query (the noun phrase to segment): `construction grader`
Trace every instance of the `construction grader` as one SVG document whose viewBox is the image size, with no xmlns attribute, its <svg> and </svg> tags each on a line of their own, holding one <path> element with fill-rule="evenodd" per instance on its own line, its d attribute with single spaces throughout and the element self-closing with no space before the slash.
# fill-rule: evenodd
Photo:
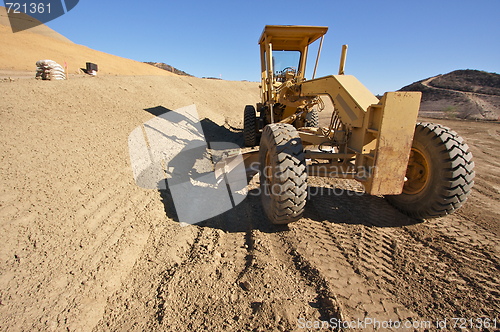
<svg viewBox="0 0 500 332">
<path fill-rule="evenodd" d="M 315 78 L 316 71 L 324 37 L 329 28 L 312 26 L 285 26 L 267 25 L 259 40 L 261 60 L 261 102 L 255 105 L 247 105 L 244 110 L 244 139 L 246 147 L 259 145 L 259 149 L 242 154 L 248 174 L 258 166 L 262 200 L 264 211 L 272 223 L 285 224 L 299 220 L 304 211 L 307 197 L 307 176 L 338 177 L 357 180 L 362 183 L 367 194 L 384 196 L 393 206 L 409 216 L 420 219 L 440 217 L 454 212 L 467 200 L 474 182 L 474 164 L 471 153 L 462 138 L 448 128 L 437 124 L 417 122 L 421 92 L 386 92 L 380 100 L 375 96 L 353 76 L 344 74 L 347 45 L 342 48 L 339 74 Z M 321 38 L 312 79 L 306 79 L 305 74 L 309 46 Z M 319 126 L 318 114 L 324 107 L 324 99 L 332 102 L 333 110 L 328 128 Z"/>
</svg>

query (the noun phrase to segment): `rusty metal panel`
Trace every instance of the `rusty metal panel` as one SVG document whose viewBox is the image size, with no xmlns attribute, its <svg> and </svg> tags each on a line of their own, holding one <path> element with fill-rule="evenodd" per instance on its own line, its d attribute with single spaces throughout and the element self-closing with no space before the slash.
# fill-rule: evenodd
<svg viewBox="0 0 500 332">
<path fill-rule="evenodd" d="M 415 128 L 416 121 L 419 109 L 421 96 L 421 92 L 390 92 L 385 94 L 381 102 L 383 105 L 381 122 L 378 132 L 377 146 L 373 171 L 368 192 L 373 195 L 385 194 L 394 195 L 401 194 L 402 190 Z"/>
</svg>

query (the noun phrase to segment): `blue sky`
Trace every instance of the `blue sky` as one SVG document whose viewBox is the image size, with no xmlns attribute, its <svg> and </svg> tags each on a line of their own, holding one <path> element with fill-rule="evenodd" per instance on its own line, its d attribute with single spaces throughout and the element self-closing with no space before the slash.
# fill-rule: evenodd
<svg viewBox="0 0 500 332">
<path fill-rule="evenodd" d="M 66 14 L 46 24 L 76 43 L 104 52 L 139 61 L 164 62 L 198 77 L 221 77 L 227 80 L 241 80 L 258 81 L 260 77 L 258 38 L 266 24 L 329 26 L 329 30 L 325 37 L 316 77 L 337 74 L 342 44 L 348 44 L 346 74 L 355 75 L 374 95 L 396 90 L 417 80 L 459 69 L 474 69 L 500 73 L 500 0 L 453 1 L 443 0 L 425 1 L 369 1 L 359 0 L 329 1 L 261 0 L 203 1 L 134 1 L 80 0 L 79 4 Z M 315 58 L 318 44 L 310 49 L 310 59 Z M 314 65 L 312 61 L 305 76 L 310 77 Z"/>
</svg>

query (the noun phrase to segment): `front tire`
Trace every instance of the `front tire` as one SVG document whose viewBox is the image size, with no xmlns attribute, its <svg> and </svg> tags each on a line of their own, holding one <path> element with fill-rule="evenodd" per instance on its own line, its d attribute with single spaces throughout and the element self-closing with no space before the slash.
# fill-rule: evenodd
<svg viewBox="0 0 500 332">
<path fill-rule="evenodd" d="M 299 220 L 304 212 L 307 195 L 307 172 L 302 142 L 295 128 L 291 125 L 287 124 L 276 123 L 268 125 L 264 128 L 260 144 L 259 158 L 260 164 L 260 183 L 262 202 L 266 215 L 273 224 L 287 224 Z"/>
<path fill-rule="evenodd" d="M 455 132 L 446 127 L 437 124 L 427 123 L 417 123 L 404 185 L 402 194 L 386 197 L 391 204 L 404 213 L 412 217 L 422 219 L 441 217 L 454 212 L 464 204 L 470 194 L 474 181 L 474 163 L 472 159 L 472 153 L 468 151 L 468 146 L 460 136 Z"/>
</svg>

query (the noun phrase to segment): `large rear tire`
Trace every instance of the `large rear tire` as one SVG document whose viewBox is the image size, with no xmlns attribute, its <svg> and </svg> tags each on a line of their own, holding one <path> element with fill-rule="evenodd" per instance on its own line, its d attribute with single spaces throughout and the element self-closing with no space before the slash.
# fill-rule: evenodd
<svg viewBox="0 0 500 332">
<path fill-rule="evenodd" d="M 295 128 L 291 125 L 287 124 L 276 123 L 268 125 L 264 128 L 260 144 L 259 158 L 260 164 L 260 183 L 262 202 L 266 215 L 273 224 L 287 224 L 299 220 L 304 211 L 307 195 L 307 172 L 302 142 Z"/>
<path fill-rule="evenodd" d="M 256 116 L 256 112 L 254 106 L 250 105 L 246 105 L 244 111 L 244 140 L 245 146 L 250 147 L 254 147 L 257 143 L 257 139 L 256 122 L 257 124 Z"/>
<path fill-rule="evenodd" d="M 470 194 L 474 181 L 474 163 L 472 159 L 472 153 L 468 151 L 468 146 L 460 136 L 455 132 L 446 127 L 437 124 L 427 123 L 417 123 L 404 185 L 402 194 L 386 197 L 391 204 L 401 211 L 412 217 L 422 219 L 441 217 L 454 212 L 464 204 Z"/>
</svg>

